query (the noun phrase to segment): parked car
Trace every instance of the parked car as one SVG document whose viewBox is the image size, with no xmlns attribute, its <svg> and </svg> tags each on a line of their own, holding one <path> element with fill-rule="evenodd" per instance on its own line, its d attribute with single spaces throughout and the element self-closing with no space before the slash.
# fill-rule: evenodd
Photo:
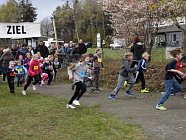
<svg viewBox="0 0 186 140">
<path fill-rule="evenodd" d="M 92 48 L 93 47 L 93 43 L 91 42 L 86 42 L 85 45 L 87 48 Z"/>
<path fill-rule="evenodd" d="M 110 44 L 110 48 L 112 49 L 116 49 L 123 48 L 123 47 L 120 43 L 116 42 L 112 43 L 114 44 Z"/>
</svg>

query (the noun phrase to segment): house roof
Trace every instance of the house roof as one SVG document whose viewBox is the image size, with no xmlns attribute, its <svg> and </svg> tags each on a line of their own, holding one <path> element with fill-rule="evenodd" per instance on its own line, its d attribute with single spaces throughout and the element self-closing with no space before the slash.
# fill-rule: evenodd
<svg viewBox="0 0 186 140">
<path fill-rule="evenodd" d="M 177 28 L 176 25 L 172 25 L 170 26 L 166 26 L 159 28 L 158 33 L 164 33 L 177 32 L 182 32 L 182 30 Z M 186 25 L 181 25 L 182 28 L 186 29 Z"/>
</svg>

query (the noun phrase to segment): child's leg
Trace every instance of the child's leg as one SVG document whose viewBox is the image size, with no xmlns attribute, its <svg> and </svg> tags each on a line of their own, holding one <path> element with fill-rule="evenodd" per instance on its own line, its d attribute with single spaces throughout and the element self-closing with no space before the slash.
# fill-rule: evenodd
<svg viewBox="0 0 186 140">
<path fill-rule="evenodd" d="M 130 76 L 127 82 L 128 82 L 128 86 L 126 90 L 126 92 L 130 92 L 133 87 L 135 83 L 135 80 L 133 76 Z"/>
<path fill-rule="evenodd" d="M 79 93 L 81 89 L 81 85 L 80 87 L 81 84 L 78 84 L 81 82 L 79 82 L 75 84 L 76 86 L 76 88 L 74 94 L 71 98 L 68 104 L 70 104 L 71 105 L 76 98 L 77 98 Z"/>
<path fill-rule="evenodd" d="M 171 93 L 174 94 L 180 92 L 181 92 L 182 89 L 181 84 L 180 84 L 175 80 L 173 80 L 172 87 L 173 87 Z"/>
<path fill-rule="evenodd" d="M 84 83 L 80 82 L 82 84 L 80 86 L 81 90 L 78 95 L 76 99 L 77 100 L 79 101 L 80 99 L 86 91 L 86 85 Z"/>
<path fill-rule="evenodd" d="M 144 75 L 141 71 L 141 80 L 142 84 L 141 82 L 141 88 L 142 90 L 145 89 L 145 80 Z"/>
<path fill-rule="evenodd" d="M 34 80 L 33 85 L 35 85 L 39 83 L 41 75 L 40 77 L 40 74 L 39 74 L 35 76 L 34 77 L 35 82 Z"/>
<path fill-rule="evenodd" d="M 119 74 L 117 86 L 116 87 L 111 94 L 111 95 L 116 96 L 121 88 L 123 87 L 124 82 L 126 79 L 124 76 L 120 75 Z"/>
<path fill-rule="evenodd" d="M 26 91 L 29 86 L 30 85 L 32 80 L 33 80 L 33 77 L 32 76 L 28 76 L 28 79 L 26 85 L 24 87 L 24 91 Z"/>
<path fill-rule="evenodd" d="M 46 81 L 48 77 L 48 74 L 46 73 L 42 73 L 42 77 L 43 75 L 42 80 L 42 81 Z"/>
<path fill-rule="evenodd" d="M 8 83 L 10 92 L 12 91 L 11 86 L 11 78 L 7 78 Z"/>
<path fill-rule="evenodd" d="M 7 68 L 5 67 L 3 67 L 3 81 L 5 81 L 7 73 Z"/>
<path fill-rule="evenodd" d="M 95 69 L 94 72 L 95 88 L 98 89 L 99 89 L 99 80 L 100 70 L 99 69 Z"/>
<path fill-rule="evenodd" d="M 50 73 L 48 73 L 48 85 L 50 85 L 52 81 L 53 77 L 54 76 Z"/>
<path fill-rule="evenodd" d="M 165 80 L 164 82 L 166 90 L 165 95 L 164 93 L 158 104 L 159 105 L 163 105 L 167 99 L 168 99 L 171 94 L 172 85 L 173 83 L 173 79 L 169 80 Z"/>
</svg>

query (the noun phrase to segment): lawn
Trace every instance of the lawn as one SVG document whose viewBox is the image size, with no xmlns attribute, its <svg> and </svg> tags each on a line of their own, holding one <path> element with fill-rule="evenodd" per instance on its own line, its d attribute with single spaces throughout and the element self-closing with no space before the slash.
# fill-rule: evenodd
<svg viewBox="0 0 186 140">
<path fill-rule="evenodd" d="M 21 90 L 17 88 L 15 95 L 9 95 L 8 90 L 6 83 L 0 83 L 0 140 L 108 140 L 141 140 L 145 139 L 142 129 L 138 126 L 134 125 L 129 125 L 110 115 L 103 113 L 97 112 L 95 107 L 88 108 L 86 107 L 81 107 L 75 110 L 70 110 L 65 108 L 66 102 L 65 100 L 55 98 L 41 95 L 37 93 L 28 93 L 28 95 L 24 97 L 21 94 Z"/>
<path fill-rule="evenodd" d="M 124 55 L 125 52 L 129 50 L 123 49 L 112 50 L 108 48 L 104 48 L 103 50 L 104 54 L 104 58 L 109 59 L 122 59 Z M 152 62 L 160 62 L 165 61 L 165 49 L 163 48 L 154 48 L 151 55 L 152 55 Z M 93 53 L 94 55 L 95 51 L 95 48 L 91 49 L 88 49 L 87 54 L 89 53 Z"/>
</svg>

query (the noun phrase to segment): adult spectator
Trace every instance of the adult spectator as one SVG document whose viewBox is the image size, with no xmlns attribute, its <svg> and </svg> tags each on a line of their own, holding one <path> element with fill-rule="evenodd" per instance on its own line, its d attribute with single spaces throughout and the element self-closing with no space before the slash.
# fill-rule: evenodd
<svg viewBox="0 0 186 140">
<path fill-rule="evenodd" d="M 82 39 L 80 39 L 80 40 L 76 48 L 75 48 L 73 53 L 76 54 L 80 54 L 81 55 L 86 53 L 87 51 L 87 49 Z"/>
<path fill-rule="evenodd" d="M 15 44 L 12 44 L 12 46 L 11 51 L 15 59 L 18 49 Z"/>
<path fill-rule="evenodd" d="M 142 43 L 138 37 L 137 36 L 134 40 L 133 45 L 131 47 L 131 51 L 133 54 L 133 58 L 134 56 L 133 61 L 131 65 L 132 69 L 135 65 L 138 65 L 138 62 L 142 59 L 142 55 L 144 52 L 145 51 Z"/>
<path fill-rule="evenodd" d="M 3 54 L 0 59 L 0 63 L 2 63 L 3 78 L 3 81 L 5 81 L 7 73 L 9 66 L 9 62 L 14 60 L 14 58 L 13 54 L 12 54 L 10 49 L 7 47 L 7 48 L 3 50 Z"/>
<path fill-rule="evenodd" d="M 18 59 L 20 55 L 22 55 L 24 60 L 26 55 L 26 54 L 28 51 L 26 47 L 27 47 L 27 44 L 22 44 L 20 48 L 18 49 L 15 59 L 16 57 L 16 61 Z"/>
<path fill-rule="evenodd" d="M 40 52 L 41 56 L 44 58 L 48 57 L 49 53 L 49 51 L 47 47 L 45 45 L 43 41 L 40 41 L 38 46 L 36 48 L 36 52 Z"/>
<path fill-rule="evenodd" d="M 0 75 L 2 75 L 2 62 L 0 62 Z M 0 59 L 3 54 L 3 48 L 0 48 Z"/>
</svg>

